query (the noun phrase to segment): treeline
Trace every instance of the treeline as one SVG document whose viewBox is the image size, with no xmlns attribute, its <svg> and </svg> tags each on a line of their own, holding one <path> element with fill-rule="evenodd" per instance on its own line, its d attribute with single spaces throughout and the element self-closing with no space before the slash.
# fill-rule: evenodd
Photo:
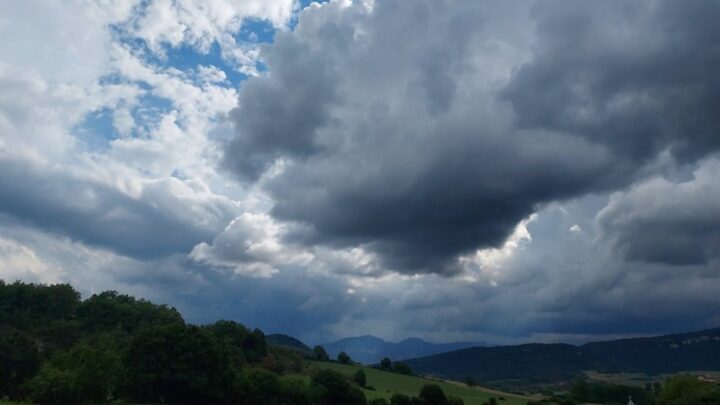
<svg viewBox="0 0 720 405">
<path fill-rule="evenodd" d="M 574 383 L 570 392 L 563 394 L 557 394 L 549 393 L 548 398 L 530 403 L 528 405 L 552 404 L 559 405 L 573 405 L 589 403 L 602 404 L 627 404 L 630 397 L 635 405 L 715 405 L 720 404 L 720 385 L 701 381 L 696 376 L 688 375 L 678 375 L 666 379 L 664 386 L 659 383 L 647 384 L 643 387 L 631 386 L 593 382 L 585 380 L 579 380 Z"/>
<path fill-rule="evenodd" d="M 296 351 L 267 346 L 263 332 L 231 321 L 219 321 L 209 325 L 198 326 L 187 324 L 175 309 L 111 291 L 100 293 L 82 301 L 78 292 L 67 284 L 49 286 L 16 282 L 8 285 L 0 279 L 0 398 L 28 401 L 41 404 L 74 404 L 124 401 L 162 403 L 267 404 L 366 404 L 363 392 L 344 376 L 330 371 L 319 371 L 308 381 L 294 376 L 303 369 L 304 361 Z"/>
<path fill-rule="evenodd" d="M 306 364 L 308 359 L 331 361 L 320 345 L 311 352 L 268 345 L 264 333 L 258 329 L 252 330 L 236 322 L 222 320 L 202 326 L 187 324 L 174 308 L 110 291 L 94 295 L 83 301 L 77 291 L 68 284 L 46 285 L 17 282 L 8 284 L 0 279 L 0 398 L 44 404 L 152 403 L 305 405 L 368 404 L 361 387 L 365 387 L 364 373 L 349 378 L 335 371 L 319 369 L 311 372 L 308 382 Z M 389 404 L 459 405 L 463 400 L 445 396 L 440 387 L 427 385 L 416 398 L 397 394 Z M 337 362 L 351 364 L 351 358 L 342 352 Z M 388 404 L 385 399 L 368 402 L 377 405 Z M 401 367 L 396 371 L 409 372 Z"/>
</svg>

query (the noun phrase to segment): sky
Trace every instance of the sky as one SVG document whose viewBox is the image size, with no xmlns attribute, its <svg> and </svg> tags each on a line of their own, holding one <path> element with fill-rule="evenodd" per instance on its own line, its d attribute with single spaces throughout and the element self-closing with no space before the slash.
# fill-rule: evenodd
<svg viewBox="0 0 720 405">
<path fill-rule="evenodd" d="M 508 344 L 522 342 L 581 342 L 619 337 L 668 333 L 720 326 L 720 24 L 720 2 L 713 0 L 540 1 L 426 0 L 338 0 L 321 4 L 291 0 L 28 0 L 0 2 L 0 277 L 8 282 L 71 283 L 85 296 L 110 289 L 174 306 L 192 323 L 231 319 L 270 333 L 285 332 L 311 344 L 368 334 L 395 341 L 413 336 L 436 342 L 468 340 Z"/>
</svg>

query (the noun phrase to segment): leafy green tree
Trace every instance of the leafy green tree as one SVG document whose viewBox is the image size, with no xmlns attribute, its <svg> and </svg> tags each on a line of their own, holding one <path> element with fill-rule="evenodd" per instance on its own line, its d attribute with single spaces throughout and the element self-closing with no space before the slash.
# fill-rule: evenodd
<svg viewBox="0 0 720 405">
<path fill-rule="evenodd" d="M 37 376 L 33 378 L 30 384 L 31 388 L 31 398 L 33 402 L 42 405 L 53 405 L 80 404 L 84 403 L 79 392 L 76 382 L 75 374 L 70 370 L 57 368 L 50 366 L 43 366 Z"/>
<path fill-rule="evenodd" d="M 80 302 L 80 295 L 74 288 L 67 284 L 47 285 L 16 282 L 9 284 L 3 282 L 0 286 L 0 318 L 4 327 L 8 327 L 30 335 L 43 347 L 43 351 L 48 352 L 72 346 L 80 337 L 77 323 L 75 319 L 75 311 Z"/>
<path fill-rule="evenodd" d="M 106 336 L 101 336 L 80 343 L 67 351 L 56 353 L 51 360 L 45 363 L 38 374 L 31 382 L 32 397 L 35 402 L 52 404 L 57 403 L 101 403 L 116 398 L 120 384 L 122 371 L 121 364 L 121 355 L 117 352 L 115 342 Z"/>
<path fill-rule="evenodd" d="M 75 311 L 80 302 L 80 294 L 73 287 L 68 284 L 45 285 L 41 284 L 30 284 L 17 281 L 10 284 L 0 283 L 0 315 L 3 322 L 22 330 L 34 326 L 39 322 L 44 322 L 49 319 L 64 320 L 71 320 L 75 315 Z"/>
<path fill-rule="evenodd" d="M 153 326 L 184 323 L 180 314 L 173 308 L 163 305 L 157 305 L 143 299 L 139 299 L 113 291 L 106 291 L 99 294 L 95 294 L 80 304 L 77 309 L 77 316 L 87 330 L 94 332 L 117 332 L 127 334 L 133 334 L 141 329 Z"/>
<path fill-rule="evenodd" d="M 388 401 L 384 398 L 375 398 L 377 399 L 370 400 L 368 403 L 368 405 L 389 405 Z"/>
<path fill-rule="evenodd" d="M 240 375 L 242 391 L 242 395 L 239 402 L 246 404 L 275 404 L 280 402 L 280 381 L 277 374 L 261 368 L 249 368 L 242 371 Z"/>
<path fill-rule="evenodd" d="M 314 358 L 317 360 L 322 361 L 329 361 L 329 356 L 322 345 L 316 345 L 313 349 Z"/>
<path fill-rule="evenodd" d="M 448 399 L 445 394 L 441 387 L 436 384 L 425 384 L 421 389 L 419 394 L 419 398 L 423 400 L 426 405 L 448 405 Z"/>
<path fill-rule="evenodd" d="M 337 357 L 337 361 L 342 364 L 349 364 L 351 363 L 351 359 L 349 355 L 344 352 L 340 352 Z"/>
<path fill-rule="evenodd" d="M 364 388 L 366 385 L 366 376 L 365 372 L 361 369 L 359 369 L 355 374 L 353 379 L 359 386 Z"/>
<path fill-rule="evenodd" d="M 263 367 L 279 374 L 283 374 L 289 372 L 299 373 L 302 369 L 304 365 L 303 359 L 297 351 L 290 349 L 279 347 L 269 347 L 267 356 L 263 359 L 261 363 Z"/>
<path fill-rule="evenodd" d="M 408 364 L 404 362 L 395 362 L 393 366 L 394 370 L 399 373 L 408 375 L 412 374 L 412 371 Z"/>
<path fill-rule="evenodd" d="M 127 389 L 131 399 L 149 402 L 212 403 L 221 403 L 227 401 L 231 394 L 236 375 L 236 369 L 231 360 L 226 357 L 222 345 L 213 335 L 203 328 L 176 324 L 156 327 L 143 330 L 134 338 L 124 359 L 127 378 Z"/>
<path fill-rule="evenodd" d="M 387 357 L 385 357 L 381 360 L 380 365 L 383 369 L 385 369 L 390 370 L 392 367 L 392 360 Z"/>
<path fill-rule="evenodd" d="M 366 398 L 361 390 L 350 385 L 347 379 L 341 374 L 331 370 L 319 370 L 312 375 L 311 384 L 319 388 L 319 404 L 326 405 L 342 404 L 351 405 L 361 404 L 362 405 L 366 404 Z"/>
</svg>

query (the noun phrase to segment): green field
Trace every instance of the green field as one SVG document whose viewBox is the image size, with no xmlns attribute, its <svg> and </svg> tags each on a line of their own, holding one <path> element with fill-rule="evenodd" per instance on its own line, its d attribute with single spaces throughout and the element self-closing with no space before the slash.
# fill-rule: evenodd
<svg viewBox="0 0 720 405">
<path fill-rule="evenodd" d="M 352 377 L 359 368 L 363 369 L 366 375 L 367 385 L 373 387 L 374 390 L 363 389 L 368 400 L 379 398 L 389 399 L 395 392 L 413 396 L 417 396 L 422 386 L 429 383 L 438 384 L 446 394 L 461 397 L 466 405 L 481 405 L 492 397 L 498 398 L 502 396 L 507 400 L 498 402 L 499 404 L 516 405 L 525 405 L 530 398 L 488 390 L 477 387 L 469 387 L 460 383 L 435 381 L 418 377 L 389 372 L 363 366 L 321 362 L 311 362 L 310 369 L 330 369 Z"/>
</svg>

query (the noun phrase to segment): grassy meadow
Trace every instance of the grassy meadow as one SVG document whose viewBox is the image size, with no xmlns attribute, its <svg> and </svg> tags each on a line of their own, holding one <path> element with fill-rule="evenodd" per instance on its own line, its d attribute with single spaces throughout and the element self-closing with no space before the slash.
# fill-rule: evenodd
<svg viewBox="0 0 720 405">
<path fill-rule="evenodd" d="M 479 387 L 469 387 L 462 383 L 433 380 L 415 376 L 401 374 L 358 365 L 345 365 L 337 363 L 317 362 L 311 362 L 310 372 L 314 369 L 329 369 L 351 377 L 361 368 L 366 374 L 367 386 L 374 389 L 362 389 L 368 400 L 379 398 L 384 398 L 389 401 L 391 396 L 396 392 L 412 396 L 417 396 L 422 386 L 429 383 L 434 383 L 440 386 L 446 394 L 461 397 L 466 405 L 481 405 L 492 397 L 505 397 L 504 401 L 498 399 L 498 404 L 515 405 L 525 405 L 531 398 L 504 393 Z M 304 376 L 301 378 L 310 378 Z"/>
</svg>

